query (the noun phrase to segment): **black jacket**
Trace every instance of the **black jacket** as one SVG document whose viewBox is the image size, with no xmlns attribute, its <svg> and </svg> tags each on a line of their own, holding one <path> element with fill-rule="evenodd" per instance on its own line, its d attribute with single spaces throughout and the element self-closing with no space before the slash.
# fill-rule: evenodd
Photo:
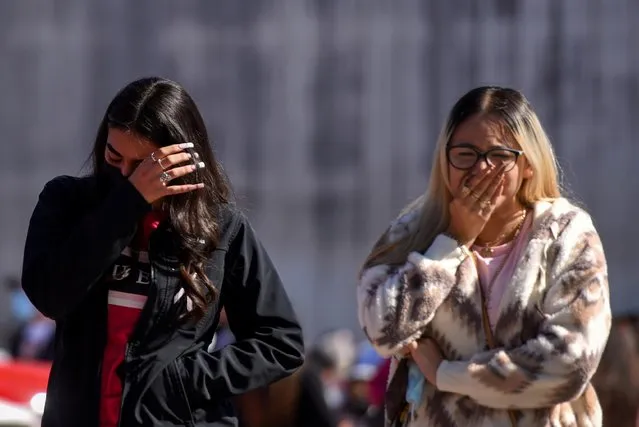
<svg viewBox="0 0 639 427">
<path fill-rule="evenodd" d="M 127 349 L 125 361 L 120 369 L 124 387 L 120 426 L 235 426 L 237 421 L 229 398 L 292 374 L 303 362 L 302 333 L 294 312 L 274 267 L 247 220 L 235 207 L 220 206 L 221 236 L 218 248 L 212 253 L 206 272 L 221 293 L 204 318 L 195 325 L 179 323 L 173 298 L 180 285 L 176 247 L 170 227 L 163 223 L 152 235 L 149 248 L 152 286 L 148 299 Z M 66 176 L 54 179 L 45 186 L 31 219 L 26 243 L 22 278 L 23 288 L 37 309 L 57 322 L 55 358 L 49 382 L 43 427 L 92 427 L 98 424 L 100 372 L 106 332 L 107 292 L 101 284 L 101 279 L 136 233 L 137 223 L 151 207 L 130 183 L 123 179 L 105 189 L 96 177 L 76 178 Z M 206 352 L 217 325 L 222 304 L 238 342 L 218 351 Z"/>
</svg>

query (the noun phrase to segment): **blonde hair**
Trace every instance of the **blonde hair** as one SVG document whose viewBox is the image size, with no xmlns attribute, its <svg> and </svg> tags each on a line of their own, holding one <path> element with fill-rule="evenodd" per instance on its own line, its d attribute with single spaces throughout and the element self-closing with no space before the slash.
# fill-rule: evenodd
<svg viewBox="0 0 639 427">
<path fill-rule="evenodd" d="M 535 202 L 555 199 L 561 196 L 559 180 L 559 167 L 551 144 L 536 114 L 523 94 L 513 89 L 490 86 L 473 89 L 462 97 L 453 107 L 438 137 L 428 187 L 425 193 L 406 207 L 400 215 L 416 209 L 420 209 L 420 216 L 415 229 L 407 235 L 394 242 L 388 242 L 386 234 L 380 238 L 365 261 L 364 268 L 380 264 L 403 264 L 410 252 L 425 250 L 439 234 L 447 230 L 449 219 L 449 205 L 452 199 L 448 177 L 448 163 L 446 153 L 446 147 L 455 131 L 461 123 L 475 115 L 487 116 L 498 121 L 513 138 L 516 143 L 524 153 L 526 161 L 533 171 L 533 176 L 523 182 L 517 197 L 524 206 L 532 206 Z"/>
</svg>

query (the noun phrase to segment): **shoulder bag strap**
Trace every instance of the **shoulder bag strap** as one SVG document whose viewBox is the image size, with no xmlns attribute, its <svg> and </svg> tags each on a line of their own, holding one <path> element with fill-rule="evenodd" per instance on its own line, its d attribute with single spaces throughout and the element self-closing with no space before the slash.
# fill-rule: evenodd
<svg viewBox="0 0 639 427">
<path fill-rule="evenodd" d="M 481 284 L 481 280 L 479 280 L 479 286 L 481 298 L 482 314 L 482 323 L 487 342 L 490 349 L 494 349 L 496 346 L 495 340 L 492 329 L 490 323 L 487 306 L 482 285 Z M 514 411 L 508 409 L 508 413 L 511 423 L 511 427 L 517 427 L 517 420 Z M 473 254 L 473 260 L 476 266 L 477 260 Z"/>
</svg>

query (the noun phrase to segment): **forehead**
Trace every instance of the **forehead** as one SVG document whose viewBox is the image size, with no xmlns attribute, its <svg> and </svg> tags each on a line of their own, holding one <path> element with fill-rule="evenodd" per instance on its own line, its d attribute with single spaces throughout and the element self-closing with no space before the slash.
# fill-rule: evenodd
<svg viewBox="0 0 639 427">
<path fill-rule="evenodd" d="M 467 119 L 458 126 L 454 132 L 450 140 L 450 145 L 468 144 L 472 145 L 480 149 L 485 150 L 494 147 L 518 147 L 513 137 L 504 124 L 496 118 L 485 116 L 476 115 Z"/>
<path fill-rule="evenodd" d="M 131 132 L 113 128 L 109 128 L 107 139 L 107 143 L 124 158 L 131 159 L 142 159 L 147 157 L 159 147 L 150 141 L 139 136 Z"/>
</svg>

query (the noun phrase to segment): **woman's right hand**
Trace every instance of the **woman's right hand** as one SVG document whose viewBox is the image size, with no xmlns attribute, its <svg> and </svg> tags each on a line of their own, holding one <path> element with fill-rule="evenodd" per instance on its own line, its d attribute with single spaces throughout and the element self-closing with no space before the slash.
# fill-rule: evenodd
<svg viewBox="0 0 639 427">
<path fill-rule="evenodd" d="M 190 154 L 183 150 L 194 147 L 192 143 L 185 143 L 162 147 L 153 152 L 151 156 L 142 161 L 130 176 L 129 180 L 150 205 L 162 197 L 189 192 L 204 188 L 204 183 L 177 185 L 169 185 L 170 181 L 176 178 L 184 176 L 193 172 L 198 168 L 204 168 L 204 163 L 191 164 L 180 166 L 177 165 L 190 161 L 192 158 Z"/>
<path fill-rule="evenodd" d="M 497 168 L 492 167 L 483 171 L 483 173 L 468 180 L 458 190 L 450 204 L 450 220 L 448 233 L 460 243 L 469 248 L 480 234 L 495 209 L 496 201 L 503 189 L 504 179 L 503 167 Z"/>
</svg>

